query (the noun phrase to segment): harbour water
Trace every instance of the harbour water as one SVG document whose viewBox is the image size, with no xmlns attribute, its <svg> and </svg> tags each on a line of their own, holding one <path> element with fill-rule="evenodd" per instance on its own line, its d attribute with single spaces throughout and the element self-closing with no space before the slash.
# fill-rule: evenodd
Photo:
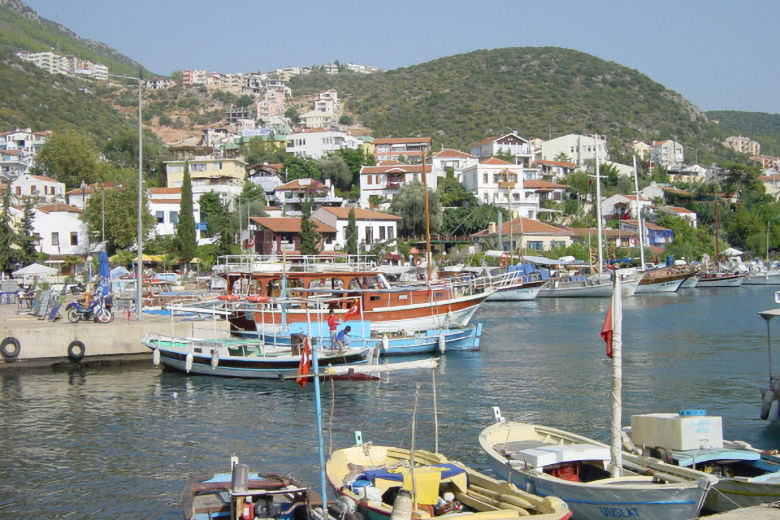
<svg viewBox="0 0 780 520">
<path fill-rule="evenodd" d="M 293 382 L 221 379 L 164 372 L 146 363 L 94 369 L 0 371 L 0 518 L 22 518 L 31 514 L 43 518 L 119 518 L 180 519 L 179 496 L 188 475 L 227 470 L 230 455 L 235 454 L 252 469 L 288 473 L 314 486 L 319 484 L 313 383 L 303 390 Z M 505 417 L 560 427 L 608 442 L 611 370 L 599 332 L 609 303 L 608 299 L 544 299 L 531 302 L 485 303 L 473 319 L 484 324 L 481 352 L 447 353 L 435 373 L 440 452 L 484 470 L 487 464 L 475 441 L 480 430 L 491 421 L 490 406 L 500 406 Z M 780 428 L 759 420 L 759 390 L 769 379 L 765 324 L 756 312 L 774 307 L 774 287 L 753 287 L 693 290 L 670 294 L 644 295 L 624 299 L 624 425 L 632 413 L 667 412 L 696 408 L 723 417 L 725 438 L 746 440 L 761 448 L 780 447 Z M 361 430 L 364 441 L 408 447 L 412 441 L 412 412 L 416 405 L 415 447 L 434 449 L 433 379 L 429 373 L 394 374 L 378 382 L 326 382 L 321 386 L 325 448 L 352 445 L 353 431 Z M 780 336 L 780 325 L 772 323 L 773 336 Z"/>
</svg>

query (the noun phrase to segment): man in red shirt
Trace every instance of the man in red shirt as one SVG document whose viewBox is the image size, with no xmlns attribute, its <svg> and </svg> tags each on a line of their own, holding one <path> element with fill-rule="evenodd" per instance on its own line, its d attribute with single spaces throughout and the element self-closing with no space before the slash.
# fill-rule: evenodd
<svg viewBox="0 0 780 520">
<path fill-rule="evenodd" d="M 327 320 L 328 325 L 330 333 L 330 343 L 329 345 L 331 349 L 336 348 L 336 343 L 335 339 L 337 334 L 338 322 L 334 314 L 333 309 L 330 309 Z"/>
</svg>

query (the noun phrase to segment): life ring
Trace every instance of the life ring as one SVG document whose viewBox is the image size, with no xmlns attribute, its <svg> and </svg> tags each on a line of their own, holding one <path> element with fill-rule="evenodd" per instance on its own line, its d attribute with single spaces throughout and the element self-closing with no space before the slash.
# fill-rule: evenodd
<svg viewBox="0 0 780 520">
<path fill-rule="evenodd" d="M 14 337 L 9 336 L 9 337 L 4 338 L 0 344 L 0 351 L 2 354 L 3 358 L 9 361 L 15 361 L 19 355 L 21 347 L 19 340 Z"/>
<path fill-rule="evenodd" d="M 256 303 L 264 303 L 269 301 L 269 300 L 268 296 L 258 295 L 251 295 L 246 298 L 247 302 Z"/>
<path fill-rule="evenodd" d="M 86 348 L 83 342 L 77 340 L 73 340 L 68 346 L 67 353 L 68 357 L 71 361 L 75 363 L 79 363 L 83 358 L 85 354 Z"/>
<path fill-rule="evenodd" d="M 501 255 L 500 260 L 500 266 L 503 268 L 507 267 L 508 263 L 508 256 L 506 252 L 505 252 Z"/>
<path fill-rule="evenodd" d="M 237 300 L 241 297 L 240 296 L 236 294 L 227 294 L 218 296 L 219 301 L 220 300 L 229 301 L 233 301 Z"/>
<path fill-rule="evenodd" d="M 630 245 L 632 246 L 636 246 L 637 244 L 637 238 L 635 237 L 631 237 L 629 240 Z"/>
<path fill-rule="evenodd" d="M 422 263 L 422 259 L 420 257 L 416 257 L 418 258 L 415 258 L 414 263 L 415 266 L 420 266 Z"/>
</svg>

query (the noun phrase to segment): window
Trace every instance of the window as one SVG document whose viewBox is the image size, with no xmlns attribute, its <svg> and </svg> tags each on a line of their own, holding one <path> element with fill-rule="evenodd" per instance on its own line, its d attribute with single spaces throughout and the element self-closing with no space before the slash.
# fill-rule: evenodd
<svg viewBox="0 0 780 520">
<path fill-rule="evenodd" d="M 164 211 L 156 211 L 155 215 L 157 223 L 160 224 L 164 223 Z"/>
<path fill-rule="evenodd" d="M 387 228 L 388 238 L 390 241 L 394 239 L 394 229 L 392 226 L 388 226 Z"/>
<path fill-rule="evenodd" d="M 543 250 L 543 242 L 539 241 L 529 241 L 527 244 L 529 249 L 537 251 L 539 251 Z"/>
<path fill-rule="evenodd" d="M 59 246 L 59 233 L 57 232 L 53 232 L 51 235 L 51 242 L 52 246 Z"/>
<path fill-rule="evenodd" d="M 379 226 L 379 239 L 380 241 L 384 241 L 385 239 L 385 232 L 386 234 L 385 226 Z"/>
<path fill-rule="evenodd" d="M 370 246 L 373 242 L 373 229 L 370 225 L 365 228 L 365 244 Z"/>
<path fill-rule="evenodd" d="M 78 233 L 74 231 L 70 233 L 70 245 L 73 246 L 78 246 Z"/>
<path fill-rule="evenodd" d="M 170 211 L 169 214 L 169 218 L 170 222 L 174 227 L 177 226 L 178 222 L 178 218 L 179 214 L 178 211 Z"/>
<path fill-rule="evenodd" d="M 566 245 L 565 241 L 557 241 L 553 240 L 552 242 L 551 240 L 551 248 L 561 248 L 566 246 Z"/>
<path fill-rule="evenodd" d="M 194 172 L 197 171 L 205 171 L 206 169 L 206 164 L 204 163 L 194 163 L 190 165 L 190 170 Z"/>
</svg>

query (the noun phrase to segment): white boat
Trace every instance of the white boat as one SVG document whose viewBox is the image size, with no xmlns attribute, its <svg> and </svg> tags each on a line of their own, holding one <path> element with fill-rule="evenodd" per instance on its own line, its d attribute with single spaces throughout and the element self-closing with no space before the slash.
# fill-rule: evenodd
<svg viewBox="0 0 780 520">
<path fill-rule="evenodd" d="M 762 399 L 760 416 L 761 418 L 772 422 L 776 421 L 780 415 L 780 378 L 773 374 L 773 370 L 771 342 L 770 322 L 772 318 L 780 316 L 780 308 L 760 311 L 759 315 L 765 320 L 767 328 L 767 333 L 768 379 L 768 386 L 761 389 L 761 395 Z M 775 299 L 776 303 L 780 303 L 780 292 L 775 292 Z"/>
<path fill-rule="evenodd" d="M 576 275 L 565 277 L 554 277 L 548 280 L 539 292 L 538 298 L 557 297 L 611 297 L 613 285 L 611 281 L 611 275 L 605 274 L 588 275 Z M 641 273 L 622 275 L 622 296 L 630 296 L 634 295 L 641 280 Z"/>
<path fill-rule="evenodd" d="M 697 274 L 697 288 L 722 287 L 739 287 L 745 282 L 745 275 L 741 273 L 737 272 L 709 271 L 704 271 Z"/>
<path fill-rule="evenodd" d="M 703 504 L 707 492 L 717 479 L 696 471 L 667 464 L 656 459 L 622 453 L 622 476 L 612 477 L 607 467 L 611 458 L 609 446 L 591 439 L 555 428 L 519 422 L 500 420 L 482 431 L 479 436 L 480 447 L 487 453 L 490 466 L 500 476 L 522 488 L 537 494 L 558 496 L 568 504 L 575 518 L 633 518 L 667 520 L 696 518 Z"/>
<path fill-rule="evenodd" d="M 677 292 L 686 281 L 694 275 L 693 271 L 677 267 L 671 266 L 644 270 L 644 275 L 637 287 L 635 294 L 659 293 L 664 292 Z"/>
<path fill-rule="evenodd" d="M 631 427 L 625 429 L 630 439 L 626 447 L 636 453 L 661 459 L 668 463 L 697 470 L 717 477 L 718 481 L 708 494 L 702 510 L 708 512 L 719 512 L 777 501 L 780 496 L 780 460 L 776 450 L 766 451 L 759 450 L 744 442 L 724 441 L 722 437 L 722 419 L 717 416 L 707 416 L 703 410 L 686 410 L 679 413 L 663 413 L 636 415 L 631 417 Z"/>
</svg>

